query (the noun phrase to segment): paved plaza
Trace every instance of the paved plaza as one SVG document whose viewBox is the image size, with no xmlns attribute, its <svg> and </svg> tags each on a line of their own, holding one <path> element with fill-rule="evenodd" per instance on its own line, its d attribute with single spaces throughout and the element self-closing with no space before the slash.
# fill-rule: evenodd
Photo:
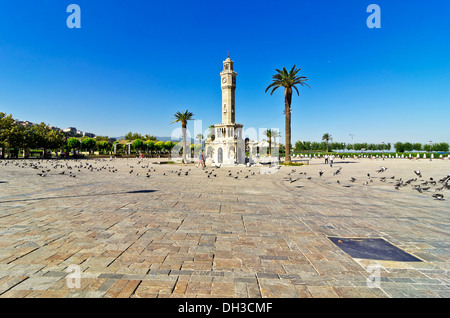
<svg viewBox="0 0 450 318">
<path fill-rule="evenodd" d="M 450 297 L 449 271 L 450 267 L 450 191 L 438 181 L 450 174 L 450 160 L 406 159 L 337 159 L 332 167 L 324 164 L 322 159 L 312 159 L 309 165 L 293 167 L 226 167 L 201 169 L 194 165 L 156 164 L 153 159 L 29 160 L 0 160 L 0 298 L 51 297 L 118 297 L 122 298 L 189 297 L 291 298 L 360 297 L 378 298 L 391 297 Z M 420 262 L 410 262 L 353 258 L 329 238 L 381 238 L 417 258 Z M 431 195 L 444 194 L 443 201 Z M 394 187 L 401 179 L 405 185 Z M 383 165 L 387 171 L 378 172 Z"/>
</svg>

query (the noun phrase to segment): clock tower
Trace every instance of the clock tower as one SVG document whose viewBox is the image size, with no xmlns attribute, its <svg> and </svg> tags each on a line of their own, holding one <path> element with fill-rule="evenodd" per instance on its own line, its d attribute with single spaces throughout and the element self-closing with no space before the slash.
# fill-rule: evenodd
<svg viewBox="0 0 450 318">
<path fill-rule="evenodd" d="M 236 81 L 236 77 L 237 73 L 233 70 L 233 66 L 234 62 L 228 57 L 223 63 L 223 70 L 220 74 L 221 81 L 222 97 L 222 124 L 235 124 L 235 97 Z"/>
<path fill-rule="evenodd" d="M 223 63 L 223 69 L 220 73 L 220 77 L 222 94 L 222 103 L 221 107 L 222 119 L 222 123 L 214 125 L 214 139 L 211 138 L 206 141 L 207 158 L 211 158 L 214 164 L 226 165 L 245 164 L 245 144 L 243 138 L 243 125 L 235 122 L 235 100 L 236 78 L 237 74 L 233 69 L 234 62 L 228 57 Z"/>
</svg>

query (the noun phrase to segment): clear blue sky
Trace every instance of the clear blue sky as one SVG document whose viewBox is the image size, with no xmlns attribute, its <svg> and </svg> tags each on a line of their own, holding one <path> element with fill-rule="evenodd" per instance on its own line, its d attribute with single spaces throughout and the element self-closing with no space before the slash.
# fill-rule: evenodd
<svg viewBox="0 0 450 318">
<path fill-rule="evenodd" d="M 277 68 L 296 66 L 303 69 L 300 74 L 308 77 L 311 88 L 300 88 L 300 96 L 293 96 L 292 129 L 292 142 L 299 140 L 319 141 L 324 133 L 329 132 L 335 141 L 351 142 L 350 134 L 355 134 L 354 142 L 387 142 L 406 141 L 426 143 L 430 140 L 450 142 L 450 0 L 417 1 L 389 0 L 228 1 L 60 0 L 21 1 L 0 1 L 0 110 L 21 120 L 46 123 L 63 128 L 71 126 L 99 135 L 120 136 L 130 131 L 168 137 L 177 125 L 170 125 L 175 111 L 190 109 L 205 127 L 221 121 L 221 95 L 219 74 L 228 50 L 237 70 L 236 121 L 248 128 L 279 128 L 284 139 L 283 90 L 279 90 L 272 96 L 264 92 Z M 366 24 L 367 5 L 377 3 L 381 9 L 381 29 L 369 29 Z M 73 2 L 81 7 L 81 29 L 68 29 L 66 8 Z"/>
</svg>

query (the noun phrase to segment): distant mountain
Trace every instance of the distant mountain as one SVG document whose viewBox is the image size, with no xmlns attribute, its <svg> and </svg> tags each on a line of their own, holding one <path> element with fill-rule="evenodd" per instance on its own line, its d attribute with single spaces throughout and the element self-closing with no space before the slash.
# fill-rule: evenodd
<svg viewBox="0 0 450 318">
<path fill-rule="evenodd" d="M 181 141 L 181 137 L 179 140 L 172 140 L 171 137 L 166 137 L 160 136 L 162 137 L 155 136 L 155 138 L 159 141 L 175 141 L 173 142 Z M 112 137 L 110 138 L 114 138 L 117 139 L 115 140 L 124 139 L 124 136 L 119 136 L 121 137 Z M 193 138 L 191 138 L 191 143 L 194 143 L 195 141 L 195 139 Z"/>
</svg>

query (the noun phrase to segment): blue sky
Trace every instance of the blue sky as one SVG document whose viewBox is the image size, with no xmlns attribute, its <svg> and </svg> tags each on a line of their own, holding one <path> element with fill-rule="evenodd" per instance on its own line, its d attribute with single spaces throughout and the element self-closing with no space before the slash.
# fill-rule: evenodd
<svg viewBox="0 0 450 318">
<path fill-rule="evenodd" d="M 381 0 L 249 1 L 186 1 L 50 0 L 28 1 L 0 1 L 0 110 L 19 119 L 46 123 L 63 128 L 71 126 L 99 135 L 120 136 L 130 131 L 161 136 L 170 136 L 176 125 L 171 125 L 175 111 L 190 109 L 202 123 L 204 128 L 221 121 L 221 95 L 219 74 L 228 51 L 235 64 L 237 74 L 236 105 L 236 121 L 248 128 L 278 128 L 284 140 L 284 97 L 281 89 L 272 95 L 264 92 L 277 68 L 296 66 L 302 68 L 301 75 L 308 77 L 311 88 L 303 87 L 292 103 L 292 142 L 299 140 L 319 141 L 324 133 L 330 133 L 335 141 L 351 143 L 350 134 L 355 134 L 355 142 L 450 142 L 450 90 L 450 2 L 446 0 L 421 1 Z M 81 7 L 81 29 L 68 29 L 66 7 L 73 2 Z M 368 29 L 366 7 L 373 2 L 381 7 L 381 29 Z"/>
</svg>

